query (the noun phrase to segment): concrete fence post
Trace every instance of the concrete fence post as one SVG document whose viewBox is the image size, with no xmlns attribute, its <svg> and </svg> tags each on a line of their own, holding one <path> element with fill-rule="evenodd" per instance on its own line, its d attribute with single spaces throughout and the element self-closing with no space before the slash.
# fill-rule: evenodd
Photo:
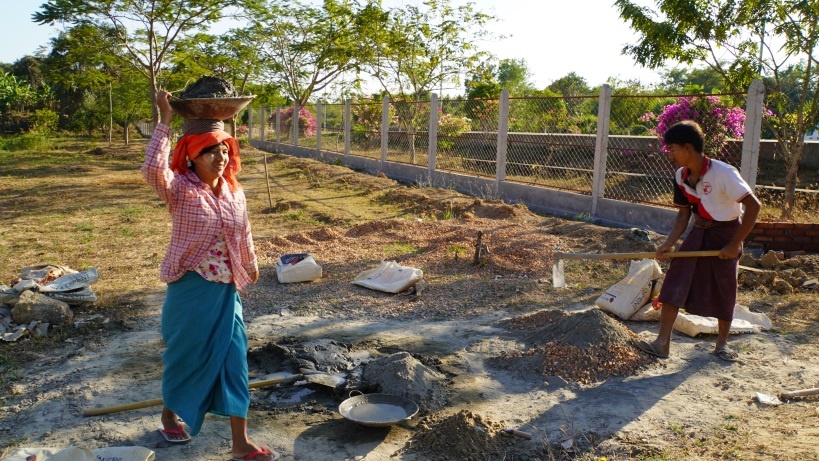
<svg viewBox="0 0 819 461">
<path fill-rule="evenodd" d="M 317 129 L 316 134 L 316 151 L 319 158 L 321 157 L 322 131 L 323 126 L 321 122 L 322 104 L 322 99 L 318 99 L 316 106 L 316 117 L 318 121 L 316 129 Z"/>
<path fill-rule="evenodd" d="M 292 115 L 291 120 L 293 135 L 293 146 L 298 148 L 298 140 L 300 128 L 300 108 L 298 102 L 294 101 Z"/>
<path fill-rule="evenodd" d="M 758 169 L 758 161 L 760 150 L 760 144 L 763 113 L 764 85 L 760 80 L 756 79 L 752 81 L 748 91 L 746 103 L 744 137 L 742 147 L 742 156 L 740 169 L 740 173 L 743 179 L 748 183 L 752 191 L 755 187 Z"/>
<path fill-rule="evenodd" d="M 496 155 L 496 194 L 500 195 L 500 190 L 501 182 L 505 180 L 506 174 L 506 166 L 508 146 L 508 129 L 509 107 L 509 95 L 508 91 L 504 89 L 501 93 L 500 97 Z"/>
<path fill-rule="evenodd" d="M 601 87 L 599 96 L 598 117 L 597 132 L 595 145 L 594 162 L 592 185 L 592 202 L 590 215 L 593 219 L 597 213 L 598 200 L 604 196 L 608 146 L 608 138 L 610 126 L 610 115 L 612 91 L 609 85 L 605 84 Z"/>
<path fill-rule="evenodd" d="M 385 170 L 387 159 L 389 130 L 389 98 L 384 95 L 382 103 L 382 112 L 381 135 L 381 164 L 380 168 L 382 172 Z"/>
<path fill-rule="evenodd" d="M 351 99 L 347 99 L 345 100 L 343 121 L 344 125 L 343 131 L 344 145 L 344 154 L 345 158 L 350 155 L 351 139 Z"/>
<path fill-rule="evenodd" d="M 281 152 L 280 145 L 281 118 L 281 108 L 278 104 L 276 107 L 275 125 L 274 129 L 275 135 L 275 148 L 276 152 Z"/>
<path fill-rule="evenodd" d="M 260 131 L 260 140 L 265 142 L 266 138 L 266 124 L 267 126 L 265 119 L 265 106 L 262 104 L 260 107 L 260 111 L 261 115 L 262 123 Z"/>
<path fill-rule="evenodd" d="M 253 139 L 253 106 L 254 105 L 250 104 L 247 106 L 248 122 L 248 139 L 249 141 Z"/>
<path fill-rule="evenodd" d="M 431 94 L 430 108 L 429 127 L 428 131 L 429 135 L 428 148 L 428 182 L 431 187 L 432 184 L 433 174 L 437 167 L 437 137 L 438 115 L 438 96 L 435 92 Z"/>
</svg>

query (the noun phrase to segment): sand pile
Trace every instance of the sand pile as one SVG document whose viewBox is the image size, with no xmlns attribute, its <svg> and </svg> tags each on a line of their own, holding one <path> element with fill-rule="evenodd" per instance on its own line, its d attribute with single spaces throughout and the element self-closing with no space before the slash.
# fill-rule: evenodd
<svg viewBox="0 0 819 461">
<path fill-rule="evenodd" d="M 371 391 L 402 396 L 414 401 L 418 404 L 421 414 L 433 412 L 443 407 L 449 403 L 447 388 L 447 380 L 444 375 L 426 366 L 406 352 L 401 352 L 369 362 L 365 365 L 362 380 L 369 385 Z"/>
<path fill-rule="evenodd" d="M 542 374 L 550 376 L 559 376 L 568 381 L 587 384 L 602 381 L 612 376 L 626 376 L 635 374 L 647 365 L 654 362 L 652 358 L 639 352 L 631 343 L 632 334 L 624 325 L 598 309 L 591 309 L 586 311 L 568 314 L 561 311 L 544 311 L 511 319 L 503 323 L 507 328 L 520 332 L 520 339 L 530 347 L 524 350 L 507 352 L 489 362 L 494 365 L 506 369 L 533 367 L 533 362 L 538 363 Z"/>
<path fill-rule="evenodd" d="M 511 436 L 503 432 L 503 422 L 497 422 L 465 410 L 446 418 L 438 415 L 425 418 L 419 423 L 418 431 L 404 448 L 405 453 L 418 453 L 421 459 L 433 461 L 482 461 L 492 459 L 507 459 L 507 455 L 518 441 Z"/>
</svg>

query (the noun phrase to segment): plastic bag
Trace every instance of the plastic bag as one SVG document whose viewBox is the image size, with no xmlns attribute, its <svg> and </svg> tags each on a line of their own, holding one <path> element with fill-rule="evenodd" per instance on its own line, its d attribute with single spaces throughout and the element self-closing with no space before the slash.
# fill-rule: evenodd
<svg viewBox="0 0 819 461">
<path fill-rule="evenodd" d="M 279 257 L 276 263 L 276 272 L 279 283 L 291 283 L 313 281 L 322 277 L 322 268 L 315 261 L 313 255 L 306 253 L 298 253 L 296 254 L 286 254 Z"/>
<path fill-rule="evenodd" d="M 93 267 L 85 271 L 64 275 L 49 283 L 40 287 L 39 290 L 41 293 L 52 292 L 61 292 L 75 290 L 92 284 L 99 280 L 99 274 L 96 268 Z"/>
<path fill-rule="evenodd" d="M 628 275 L 623 279 L 608 289 L 596 300 L 595 305 L 618 316 L 624 320 L 628 319 L 649 301 L 654 285 L 653 280 L 659 279 L 662 273 L 660 266 L 654 259 L 644 259 L 640 261 L 632 261 L 630 267 Z"/>
<path fill-rule="evenodd" d="M 420 269 L 409 267 L 399 265 L 396 261 L 385 261 L 375 268 L 361 272 L 351 283 L 369 288 L 390 293 L 398 293 L 408 289 L 414 285 L 423 278 L 423 273 Z"/>
<path fill-rule="evenodd" d="M 86 461 L 108 460 L 129 461 L 154 461 L 155 457 L 155 453 L 151 450 L 147 448 L 138 446 L 128 446 L 126 447 L 105 447 L 92 450 L 76 447 L 70 447 L 61 449 L 40 447 L 36 448 L 27 448 L 21 449 L 13 453 L 6 461 Z"/>
</svg>

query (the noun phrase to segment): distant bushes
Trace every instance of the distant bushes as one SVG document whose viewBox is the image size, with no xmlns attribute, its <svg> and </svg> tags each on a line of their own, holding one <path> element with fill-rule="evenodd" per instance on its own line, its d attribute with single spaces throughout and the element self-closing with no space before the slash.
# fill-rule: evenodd
<svg viewBox="0 0 819 461">
<path fill-rule="evenodd" d="M 34 130 L 27 133 L 0 137 L 0 150 L 7 151 L 41 151 L 48 150 L 50 146 L 50 138 L 49 133 L 39 130 Z"/>
</svg>

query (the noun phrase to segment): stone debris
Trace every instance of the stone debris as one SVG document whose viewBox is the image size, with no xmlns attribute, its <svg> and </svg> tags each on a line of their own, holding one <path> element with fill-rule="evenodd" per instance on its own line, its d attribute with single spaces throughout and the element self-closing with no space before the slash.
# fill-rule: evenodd
<svg viewBox="0 0 819 461">
<path fill-rule="evenodd" d="M 192 84 L 188 85 L 180 95 L 180 99 L 209 98 L 225 98 L 238 96 L 237 91 L 231 83 L 221 78 L 209 76 L 202 76 Z"/>
<path fill-rule="evenodd" d="M 749 254 L 744 254 L 739 261 L 740 268 L 739 281 L 741 285 L 751 288 L 765 288 L 781 294 L 788 294 L 800 290 L 815 290 L 819 285 L 815 276 L 819 256 L 795 254 L 791 258 L 781 260 L 779 255 L 786 256 L 780 252 L 769 251 L 757 259 Z M 810 276 L 806 271 L 811 272 Z"/>
<path fill-rule="evenodd" d="M 97 294 L 89 287 L 99 279 L 99 272 L 94 268 L 80 272 L 65 266 L 51 265 L 37 265 L 23 268 L 19 276 L 10 281 L 10 286 L 0 284 L 0 339 L 7 341 L 15 341 L 28 335 L 45 336 L 49 325 L 70 323 L 74 316 L 71 307 L 91 305 L 98 299 Z"/>
</svg>

